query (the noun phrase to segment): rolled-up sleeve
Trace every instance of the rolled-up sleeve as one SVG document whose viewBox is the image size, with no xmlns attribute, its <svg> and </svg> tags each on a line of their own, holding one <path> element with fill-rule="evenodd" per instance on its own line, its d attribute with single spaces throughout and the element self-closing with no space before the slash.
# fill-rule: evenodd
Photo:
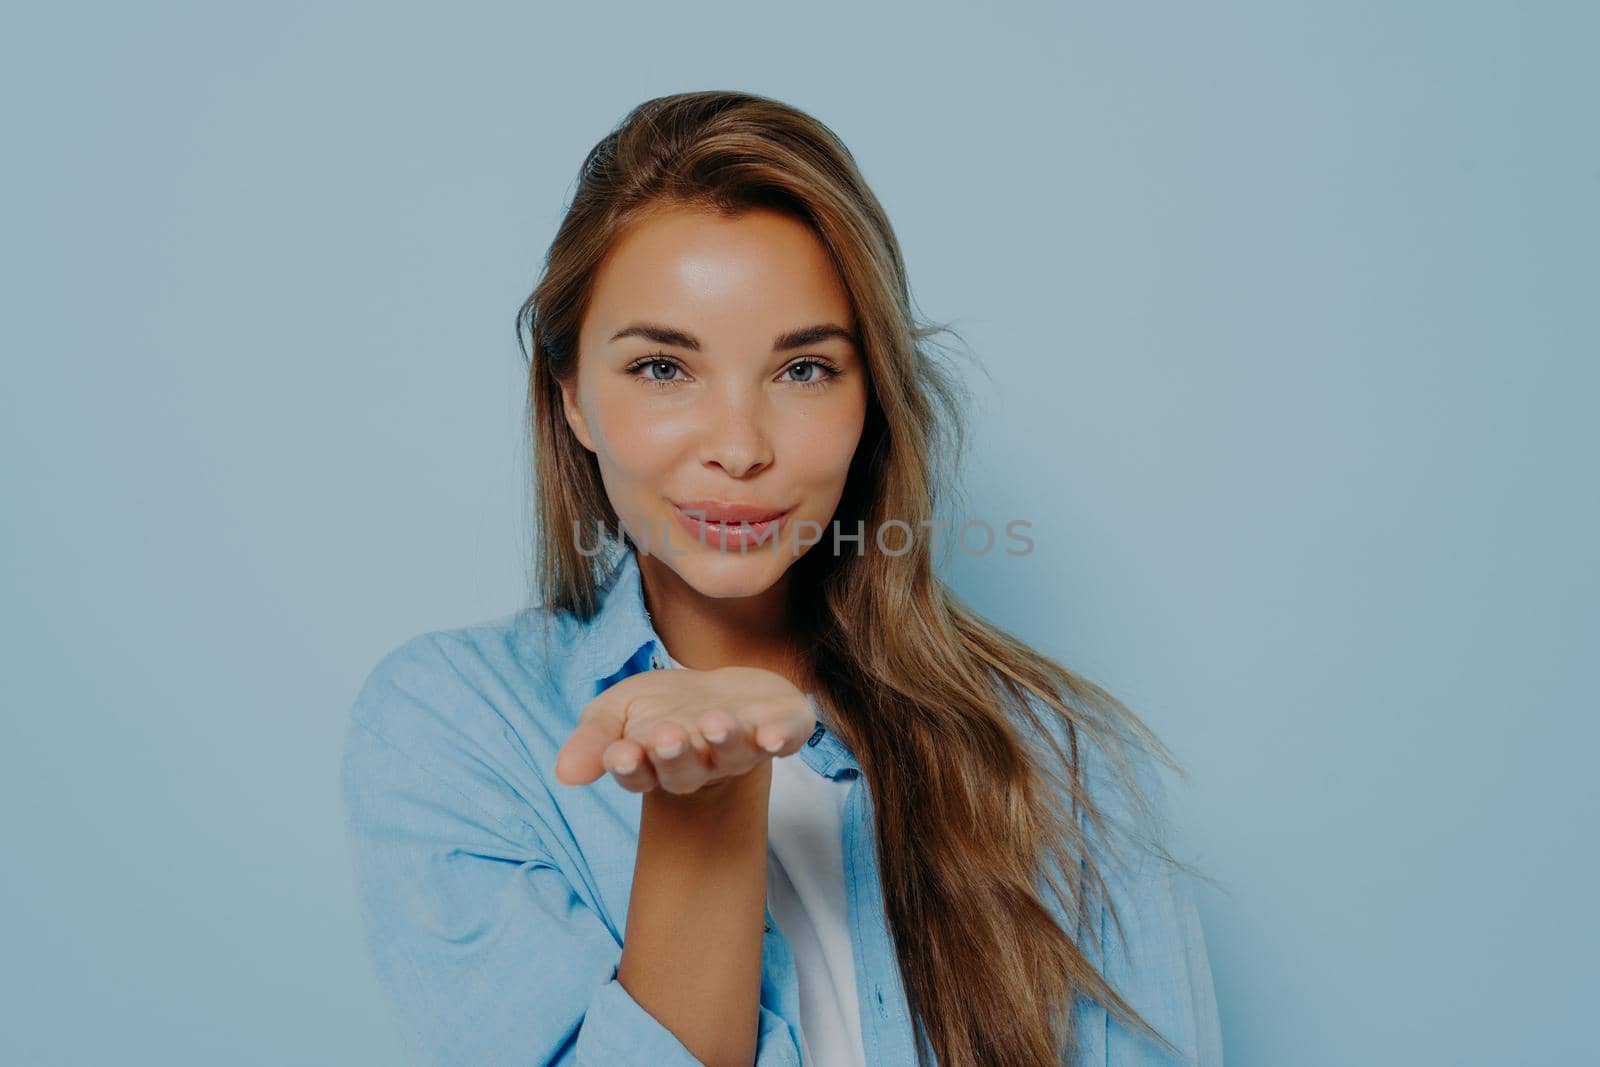
<svg viewBox="0 0 1600 1067">
<path fill-rule="evenodd" d="M 1114 844 L 1101 861 L 1107 900 L 1116 910 L 1120 934 L 1104 901 L 1094 929 L 1086 934 L 1096 939 L 1103 976 L 1144 1019 L 1178 1048 L 1176 1054 L 1148 1037 L 1125 1026 L 1100 1005 L 1080 1000 L 1077 1015 L 1080 1040 L 1078 1063 L 1082 1067 L 1172 1067 L 1179 1064 L 1213 1067 L 1223 1064 L 1222 1042 L 1212 974 L 1190 876 L 1130 837 L 1111 834 L 1106 840 Z M 1124 790 L 1116 788 L 1108 763 L 1093 750 L 1084 761 L 1087 787 L 1095 794 L 1105 812 L 1124 827 L 1153 828 L 1138 817 Z M 1144 756 L 1134 761 L 1136 781 L 1149 800 L 1156 832 L 1167 816 L 1166 793 L 1154 763 Z"/>
<path fill-rule="evenodd" d="M 478 699 L 431 642 L 418 638 L 385 657 L 363 686 L 348 721 L 340 778 L 357 889 L 372 966 L 415 1061 L 435 1065 L 558 1064 L 669 1067 L 693 1067 L 700 1062 L 674 1034 L 639 1004 L 616 979 L 622 949 L 617 937 L 552 859 L 532 825 L 517 814 L 522 800 L 463 735 L 441 726 L 456 711 L 443 704 Z M 798 1067 L 798 1051 L 786 1022 L 762 1006 L 758 1065 Z"/>
</svg>

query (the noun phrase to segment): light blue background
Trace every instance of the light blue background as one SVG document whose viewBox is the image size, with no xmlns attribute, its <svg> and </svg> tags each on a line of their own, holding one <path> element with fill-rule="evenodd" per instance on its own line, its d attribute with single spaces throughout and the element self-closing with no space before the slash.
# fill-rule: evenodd
<svg viewBox="0 0 1600 1067">
<path fill-rule="evenodd" d="M 412 634 L 513 611 L 524 593 L 529 491 L 521 449 L 522 367 L 512 328 L 585 150 L 639 99 L 689 88 L 751 88 L 806 108 L 842 134 L 899 227 L 921 309 L 956 324 L 983 365 L 965 505 L 974 516 L 1032 520 L 1039 551 L 1025 560 L 955 559 L 948 576 L 978 609 L 1113 689 L 1164 734 L 1193 773 L 1174 787 L 1190 853 L 1228 888 L 1203 900 L 1231 1064 L 1593 1063 L 1597 936 L 1596 715 L 1600 213 L 1596 7 L 1585 3 L 1262 4 L 951 7 L 684 5 L 118 5 L 14 11 L 4 36 L 6 361 L 0 396 L 5 681 L 0 1060 L 10 1063 L 379 1064 L 400 1052 L 365 962 L 336 801 L 337 747 L 345 708 L 378 656 Z"/>
</svg>

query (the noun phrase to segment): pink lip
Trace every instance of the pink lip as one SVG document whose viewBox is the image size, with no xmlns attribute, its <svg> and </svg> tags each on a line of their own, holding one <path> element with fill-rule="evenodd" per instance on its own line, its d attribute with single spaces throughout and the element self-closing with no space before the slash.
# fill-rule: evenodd
<svg viewBox="0 0 1600 1067">
<path fill-rule="evenodd" d="M 681 525 L 695 542 L 724 550 L 735 549 L 742 553 L 753 547 L 777 549 L 777 527 L 792 508 L 779 511 L 766 506 L 736 504 L 712 501 L 691 501 L 675 505 L 675 513 Z M 703 520 L 695 513 L 703 510 L 707 516 Z"/>
<path fill-rule="evenodd" d="M 690 518 L 710 523 L 736 524 L 742 522 L 757 524 L 768 522 L 786 515 L 791 508 L 774 508 L 769 506 L 708 500 L 695 500 L 674 503 L 681 512 L 693 512 Z"/>
</svg>

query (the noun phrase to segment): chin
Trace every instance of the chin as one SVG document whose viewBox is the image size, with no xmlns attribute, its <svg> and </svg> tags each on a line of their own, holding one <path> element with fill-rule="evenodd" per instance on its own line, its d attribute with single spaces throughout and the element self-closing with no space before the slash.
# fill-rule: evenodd
<svg viewBox="0 0 1600 1067">
<path fill-rule="evenodd" d="M 716 598 L 741 598 L 759 595 L 772 587 L 781 577 L 793 561 L 791 557 L 774 551 L 770 546 L 751 550 L 742 556 L 736 551 L 719 552 L 716 548 L 697 545 L 689 546 L 685 554 L 668 556 L 665 561 L 687 583 L 704 596 Z"/>
</svg>

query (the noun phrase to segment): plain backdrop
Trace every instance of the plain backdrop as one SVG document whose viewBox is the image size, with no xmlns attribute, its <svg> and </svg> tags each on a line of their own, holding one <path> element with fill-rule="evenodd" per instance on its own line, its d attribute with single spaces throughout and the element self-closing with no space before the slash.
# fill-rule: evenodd
<svg viewBox="0 0 1600 1067">
<path fill-rule="evenodd" d="M 18 1064 L 388 1064 L 400 1056 L 390 1012 L 367 968 L 336 792 L 342 716 L 379 656 L 412 635 L 515 611 L 526 595 L 530 487 L 522 443 L 523 365 L 512 329 L 586 151 L 637 101 L 681 89 L 748 88 L 806 108 L 844 138 L 898 227 L 920 310 L 959 329 L 973 357 L 974 444 L 961 486 L 970 515 L 1033 522 L 1031 557 L 950 559 L 946 577 L 978 610 L 1113 690 L 1163 733 L 1191 774 L 1171 784 L 1187 854 L 1221 882 L 1201 899 L 1230 1064 L 1595 1063 L 1597 835 L 1596 744 L 1600 282 L 1600 14 L 1589 3 L 1270 3 L 1215 5 L 263 4 L 40 5 L 10 12 L 3 37 L 5 359 L 0 385 L 4 737 L 1 743 L 0 1061 Z"/>
</svg>

